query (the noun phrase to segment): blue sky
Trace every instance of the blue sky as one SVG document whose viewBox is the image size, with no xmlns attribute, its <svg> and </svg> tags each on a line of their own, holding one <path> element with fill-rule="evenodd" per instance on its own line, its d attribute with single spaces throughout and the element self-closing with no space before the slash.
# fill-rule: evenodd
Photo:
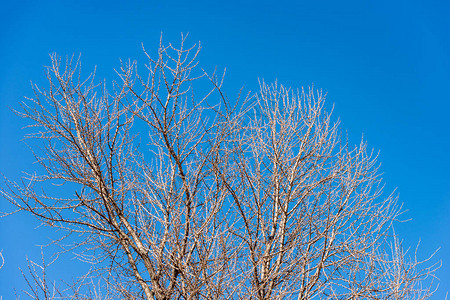
<svg viewBox="0 0 450 300">
<path fill-rule="evenodd" d="M 42 85 L 46 82 L 43 66 L 49 64 L 49 53 L 56 52 L 61 55 L 82 54 L 83 69 L 89 70 L 97 66 L 98 78 L 114 79 L 113 68 L 119 67 L 119 59 L 142 59 L 141 42 L 150 50 L 157 47 L 161 33 L 166 41 L 179 41 L 181 32 L 189 34 L 189 42 L 202 41 L 201 65 L 210 70 L 227 68 L 225 90 L 232 97 L 242 85 L 248 90 L 256 90 L 259 77 L 268 82 L 275 81 L 291 87 L 313 86 L 326 92 L 329 108 L 334 104 L 334 116 L 340 118 L 342 129 L 347 130 L 351 142 L 357 144 L 363 134 L 371 147 L 380 152 L 380 160 L 387 191 L 397 190 L 406 211 L 403 218 L 412 220 L 395 226 L 407 246 L 421 242 L 419 254 L 422 258 L 440 248 L 434 260 L 442 260 L 442 268 L 436 273 L 441 280 L 440 290 L 432 299 L 441 299 L 450 288 L 450 132 L 449 102 L 450 63 L 450 2 L 444 1 L 244 1 L 103 1 L 80 1 L 3 1 L 0 10 L 0 171 L 9 178 L 19 180 L 22 170 L 33 170 L 32 155 L 22 140 L 26 123 L 12 112 L 26 96 L 33 96 L 29 80 Z M 22 290 L 24 284 L 18 267 L 24 268 L 26 255 L 35 260 L 40 252 L 38 245 L 46 242 L 47 233 L 31 216 L 20 214 L 0 220 L 0 246 L 6 259 L 5 267 L 0 272 L 0 294 L 6 299 L 12 298 L 12 286 Z M 50 273 L 57 277 L 68 278 L 76 269 L 77 261 L 68 259 Z M 0 199 L 0 210 L 12 209 L 4 200 Z"/>
</svg>

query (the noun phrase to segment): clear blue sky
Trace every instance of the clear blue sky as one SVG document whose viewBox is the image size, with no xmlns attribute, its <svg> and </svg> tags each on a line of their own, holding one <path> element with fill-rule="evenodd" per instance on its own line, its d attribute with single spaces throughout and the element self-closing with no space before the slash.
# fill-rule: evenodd
<svg viewBox="0 0 450 300">
<path fill-rule="evenodd" d="M 142 59 L 141 42 L 149 49 L 157 47 L 161 31 L 166 41 L 179 41 L 180 33 L 190 32 L 190 43 L 201 41 L 203 48 L 199 61 L 207 68 L 227 68 L 225 89 L 232 95 L 242 86 L 255 91 L 259 77 L 294 87 L 313 85 L 326 91 L 329 106 L 335 105 L 334 116 L 340 117 L 343 129 L 348 130 L 351 143 L 358 143 L 362 134 L 374 150 L 379 150 L 387 191 L 397 190 L 406 211 L 404 218 L 412 221 L 396 225 L 396 229 L 408 245 L 414 245 L 421 239 L 420 255 L 424 257 L 441 247 L 434 260 L 442 260 L 443 267 L 436 273 L 441 279 L 440 290 L 433 299 L 441 299 L 450 288 L 450 113 L 450 1 L 440 1 L 244 1 L 78 1 L 1 1 L 0 14 L 0 172 L 17 181 L 22 170 L 32 170 L 32 156 L 22 140 L 25 122 L 11 112 L 25 96 L 31 96 L 30 79 L 39 84 L 45 83 L 43 66 L 49 64 L 48 53 L 55 52 L 63 55 L 81 52 L 85 71 L 97 65 L 99 77 L 114 78 L 112 69 L 119 66 L 119 58 Z M 39 258 L 39 244 L 46 242 L 46 231 L 29 216 L 20 214 L 0 220 L 0 246 L 6 259 L 6 265 L 0 272 L 0 295 L 6 300 L 12 298 L 12 288 L 22 289 L 24 283 L 17 267 L 25 267 L 25 257 Z M 76 272 L 77 261 L 69 260 L 61 266 L 55 266 L 51 274 L 56 277 L 68 278 Z M 0 210 L 12 209 L 4 200 L 0 199 Z"/>
</svg>

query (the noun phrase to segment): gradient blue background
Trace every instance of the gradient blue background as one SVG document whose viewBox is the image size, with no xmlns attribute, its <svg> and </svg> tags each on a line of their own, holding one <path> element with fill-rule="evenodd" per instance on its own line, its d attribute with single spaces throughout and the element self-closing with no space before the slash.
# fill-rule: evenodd
<svg viewBox="0 0 450 300">
<path fill-rule="evenodd" d="M 33 170 L 32 154 L 21 140 L 25 131 L 21 128 L 27 123 L 11 112 L 25 96 L 32 96 L 30 81 L 45 85 L 44 66 L 49 64 L 49 53 L 56 52 L 62 55 L 82 53 L 83 69 L 87 71 L 97 66 L 99 78 L 115 79 L 113 69 L 119 66 L 119 58 L 142 59 L 141 42 L 150 50 L 156 48 L 162 31 L 166 41 L 179 42 L 181 32 L 190 33 L 189 43 L 201 41 L 203 49 L 200 57 L 201 65 L 207 68 L 227 68 L 225 89 L 232 98 L 241 86 L 256 91 L 259 78 L 295 87 L 313 85 L 327 92 L 328 107 L 335 105 L 334 116 L 340 118 L 343 130 L 348 130 L 350 142 L 356 144 L 363 134 L 371 147 L 380 152 L 381 169 L 386 183 L 386 192 L 396 189 L 407 212 L 402 216 L 410 222 L 397 224 L 396 229 L 406 244 L 414 247 L 420 239 L 419 255 L 423 258 L 440 248 L 433 260 L 442 262 L 442 268 L 437 272 L 441 286 L 433 299 L 443 299 L 450 288 L 450 137 L 449 96 L 450 72 L 450 1 L 274 1 L 77 1 L 0 1 L 0 171 L 10 179 L 19 180 L 22 170 Z M 18 214 L 0 220 L 0 246 L 7 262 L 0 272 L 0 295 L 5 300 L 13 298 L 13 287 L 20 291 L 25 286 L 19 270 L 26 266 L 25 258 L 39 259 L 39 245 L 48 242 L 49 230 L 35 227 L 39 225 L 30 215 Z M 73 255 L 65 255 L 59 264 L 50 269 L 50 277 L 69 279 L 86 267 L 73 259 Z M 11 210 L 9 203 L 0 198 L 0 210 Z"/>
</svg>

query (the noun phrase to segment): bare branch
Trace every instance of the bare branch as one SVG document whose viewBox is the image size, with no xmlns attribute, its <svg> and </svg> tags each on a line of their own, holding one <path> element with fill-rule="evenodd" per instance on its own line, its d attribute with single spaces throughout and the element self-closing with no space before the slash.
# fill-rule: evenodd
<svg viewBox="0 0 450 300">
<path fill-rule="evenodd" d="M 325 96 L 312 88 L 295 91 L 275 83 L 270 85 L 261 81 L 258 93 L 230 100 L 223 89 L 224 75 L 208 74 L 198 66 L 199 46 L 186 47 L 186 35 L 178 46 L 161 42 L 155 55 L 144 50 L 147 62 L 143 73 L 136 62 L 122 62 L 111 88 L 96 82 L 95 71 L 83 79 L 80 59 L 68 58 L 63 65 L 59 56 L 51 54 L 51 64 L 47 69 L 48 88 L 34 87 L 34 97 L 25 101 L 19 114 L 31 121 L 29 137 L 39 168 L 19 183 L 7 182 L 8 188 L 1 193 L 19 209 L 35 215 L 42 223 L 60 230 L 64 235 L 55 243 L 93 265 L 91 271 L 63 291 L 50 288 L 45 273 L 46 264 L 28 263 L 32 275 L 29 296 L 36 298 L 43 292 L 45 299 L 62 298 L 96 299 L 109 298 L 143 299 L 426 299 L 434 293 L 434 272 L 438 266 L 409 257 L 396 236 L 391 234 L 400 210 L 395 195 L 384 194 L 376 156 L 363 141 L 354 147 L 342 139 L 338 124 L 325 109 Z"/>
</svg>

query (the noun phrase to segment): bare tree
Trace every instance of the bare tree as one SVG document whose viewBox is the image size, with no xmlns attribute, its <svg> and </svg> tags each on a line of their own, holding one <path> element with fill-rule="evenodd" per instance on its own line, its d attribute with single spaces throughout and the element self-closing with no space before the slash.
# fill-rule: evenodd
<svg viewBox="0 0 450 300">
<path fill-rule="evenodd" d="M 369 151 L 365 142 L 353 147 L 342 141 L 338 125 L 324 109 L 324 95 L 311 89 L 296 91 L 262 82 L 258 94 L 228 100 L 222 88 L 223 76 L 209 75 L 196 65 L 200 46 L 186 48 L 184 37 L 179 47 L 161 44 L 155 57 L 145 52 L 148 60 L 145 72 L 139 71 L 136 62 L 122 63 L 111 90 L 95 82 L 95 72 L 83 80 L 79 60 L 67 60 L 63 67 L 59 56 L 51 55 L 51 66 L 47 68 L 48 87 L 44 89 L 34 86 L 35 96 L 23 103 L 22 116 L 32 121 L 30 138 L 40 140 L 31 144 L 44 175 L 31 175 L 20 184 L 12 183 L 2 194 L 20 209 L 32 213 L 44 223 L 67 233 L 74 249 L 82 250 L 81 258 L 90 261 L 95 267 L 88 277 L 103 278 L 109 298 L 144 299 L 424 299 L 434 292 L 428 278 L 433 276 L 435 266 L 421 268 L 421 262 L 414 258 L 410 261 L 393 233 L 392 226 L 400 212 L 394 196 L 384 196 L 375 155 Z M 79 291 L 66 297 L 82 298 Z"/>
</svg>

